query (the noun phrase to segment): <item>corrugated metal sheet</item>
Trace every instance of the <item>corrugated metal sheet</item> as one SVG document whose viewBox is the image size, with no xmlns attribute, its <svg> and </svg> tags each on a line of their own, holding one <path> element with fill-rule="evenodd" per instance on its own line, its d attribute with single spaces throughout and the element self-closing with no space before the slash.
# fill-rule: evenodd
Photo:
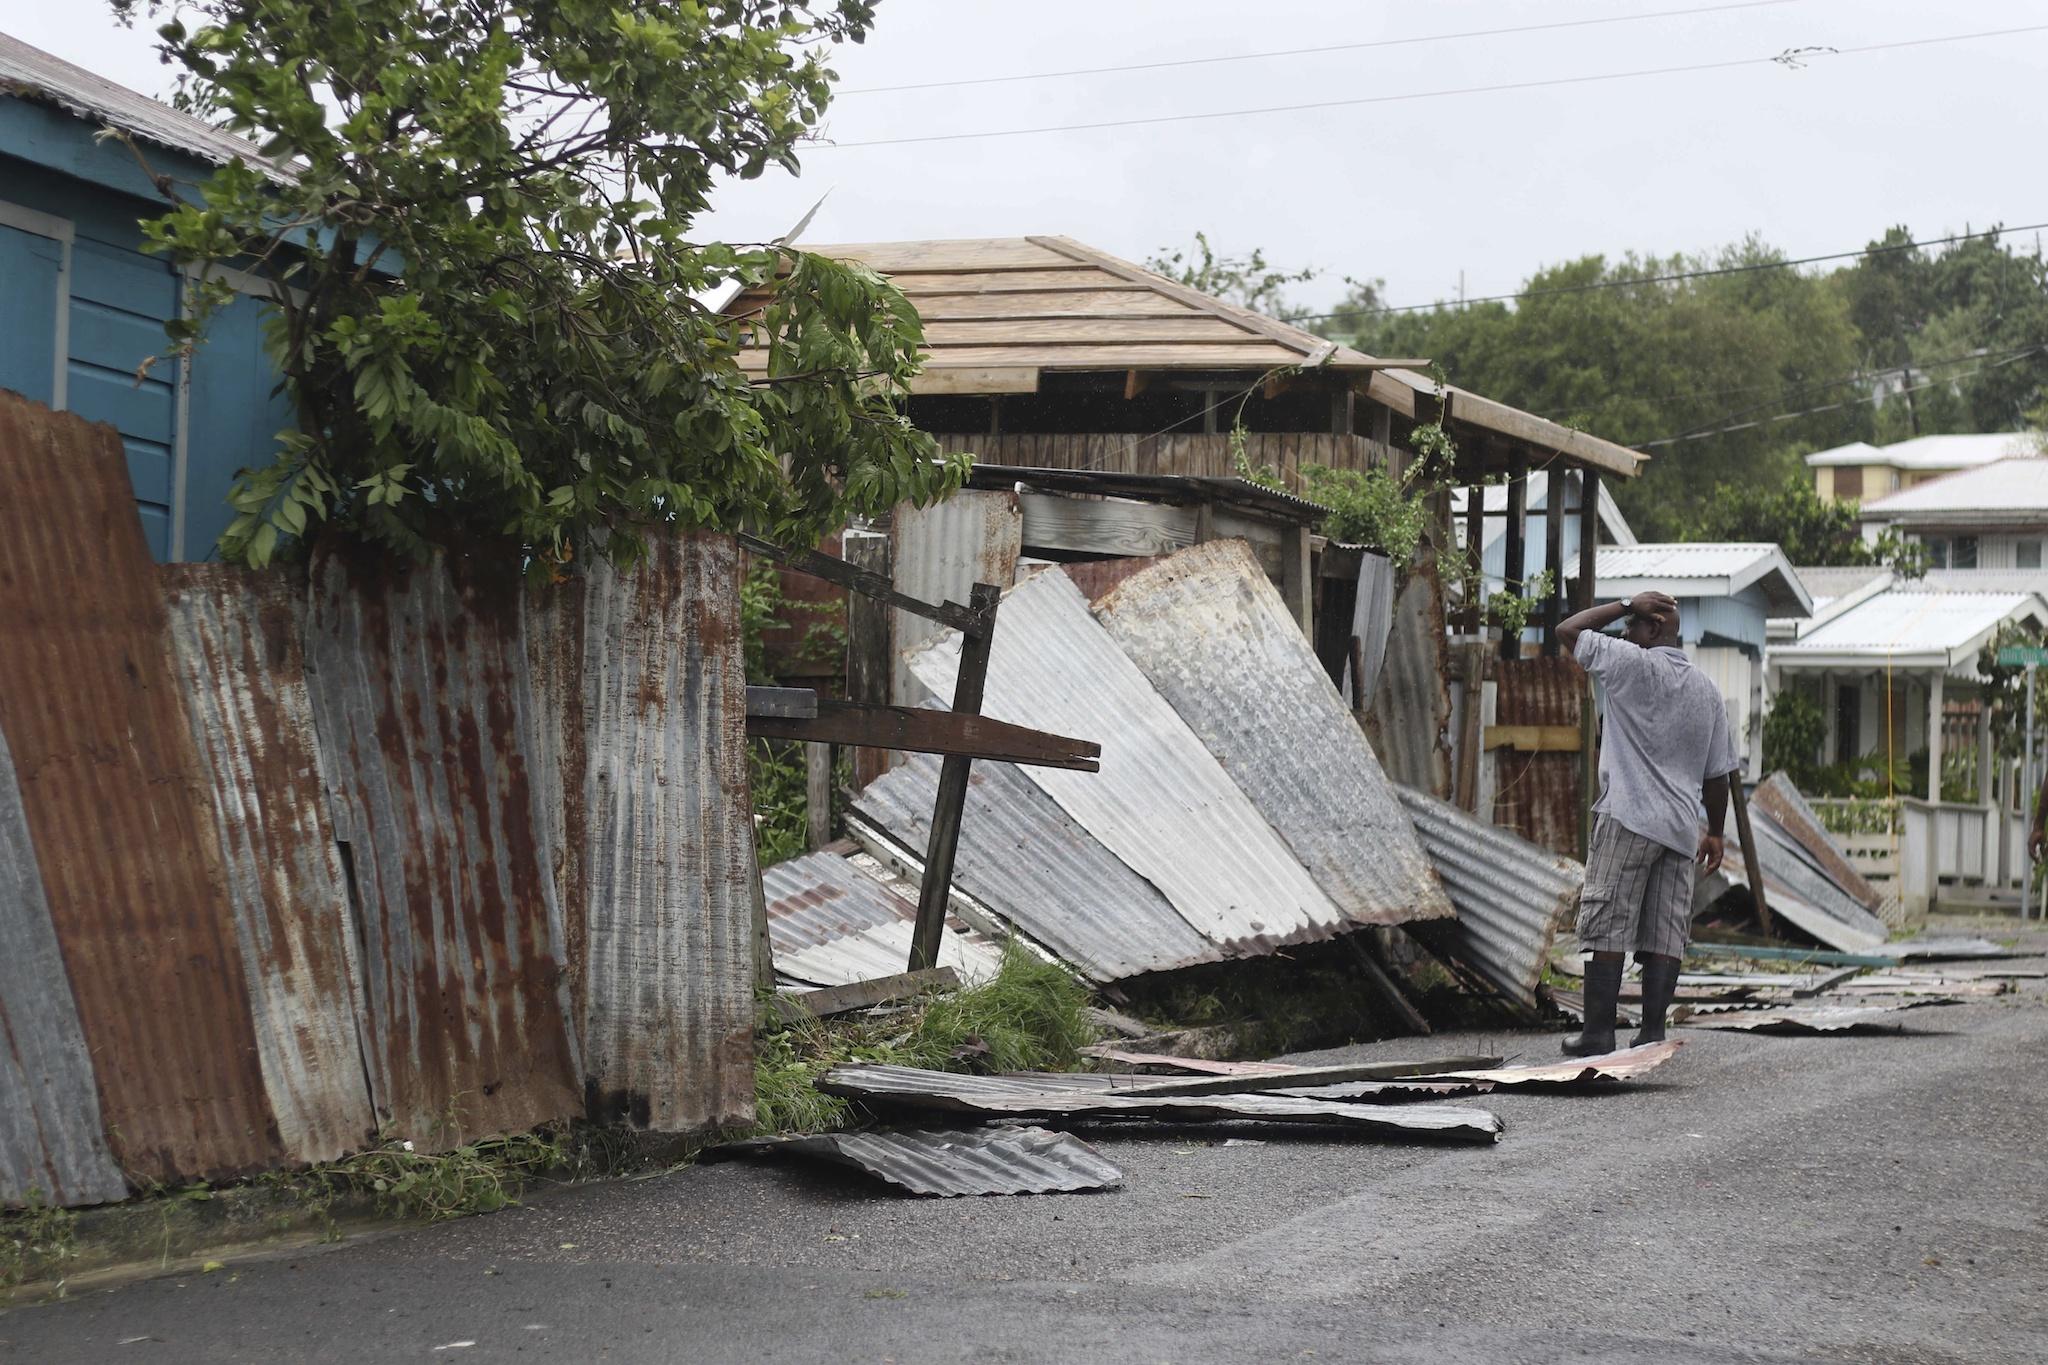
<svg viewBox="0 0 2048 1365">
<path fill-rule="evenodd" d="M 1098 774 L 1034 768 L 1027 775 L 1128 866 L 1152 882 L 1190 924 L 1231 952 L 1265 952 L 1278 943 L 1327 937 L 1344 924 L 1344 917 L 1192 732 L 1091 616 L 1086 602 L 1062 572 L 1048 568 L 1007 593 L 996 621 L 984 711 L 997 718 L 1058 733 L 1100 737 L 1105 745 Z M 936 695 L 951 696 L 960 638 L 949 634 L 912 659 L 914 672 Z"/>
<path fill-rule="evenodd" d="M 916 1194 L 941 1197 L 1086 1191 L 1120 1186 L 1124 1174 L 1090 1145 L 1073 1136 L 1035 1127 L 956 1131 L 869 1131 L 743 1141 L 706 1154 L 802 1155 L 850 1166 Z"/>
<path fill-rule="evenodd" d="M 1087 1092 L 1010 1077 L 967 1077 L 912 1068 L 871 1065 L 835 1066 L 816 1082 L 819 1090 L 875 1105 L 1002 1118 L 1054 1118 L 1070 1121 L 1152 1121 L 1206 1123 L 1241 1119 L 1342 1128 L 1392 1137 L 1494 1142 L 1502 1131 L 1501 1121 L 1489 1111 L 1444 1105 L 1376 1106 L 1264 1094 L 1141 1097 Z"/>
<path fill-rule="evenodd" d="M 1396 594 L 1385 659 L 1366 720 L 1368 735 L 1388 776 L 1401 785 L 1417 788 L 1437 797 L 1449 797 L 1452 779 L 1448 733 L 1450 703 L 1442 590 L 1433 555 L 1425 552 L 1416 562 Z"/>
<path fill-rule="evenodd" d="M 1485 1082 L 1502 1089 L 1526 1087 L 1568 1087 L 1638 1078 L 1672 1059 L 1683 1045 L 1681 1040 L 1671 1039 L 1629 1048 L 1586 1059 L 1512 1067 L 1464 1070 L 1405 1083 L 1447 1079 Z"/>
<path fill-rule="evenodd" d="M 1966 663 L 1981 639 L 2007 619 L 2021 619 L 2031 610 L 2040 612 L 2040 599 L 2032 593 L 1935 592 L 1891 590 L 1872 597 L 1801 636 L 1795 643 L 1772 646 L 1773 659 L 1801 664 L 1809 657 L 1851 656 L 1881 661 L 1888 657 L 1902 662 L 1926 657 L 1950 666 Z"/>
<path fill-rule="evenodd" d="M 1389 924 L 1448 917 L 1454 913 L 1378 760 L 1285 605 L 1241 540 L 1220 540 L 1185 550 L 1127 580 L 1094 609 L 1110 636 L 1187 724 L 1343 913 L 1356 923 Z"/>
<path fill-rule="evenodd" d="M 953 876 L 954 885 L 1093 981 L 1106 982 L 1218 959 L 1220 951 L 1185 921 L 1155 887 L 1111 853 L 1015 766 L 994 761 L 972 764 Z M 885 831 L 899 846 L 921 860 L 927 848 L 941 760 L 934 755 L 906 754 L 900 764 L 855 797 L 855 812 Z"/>
<path fill-rule="evenodd" d="M 235 1174 L 274 1164 L 282 1154 L 263 1086 L 249 1004 L 204 774 L 170 667 L 166 616 L 135 510 L 124 452 L 117 432 L 0 392 L 0 710 L 48 906 L 97 1078 L 101 1113 L 117 1163 L 136 1178 L 166 1181 Z"/>
<path fill-rule="evenodd" d="M 2012 513 L 2048 511 L 2048 462 L 2026 448 L 2023 432 L 2004 435 L 2005 453 L 1991 461 L 1936 479 L 1930 479 L 1863 504 L 1866 517 L 1912 523 L 1916 514 L 1956 512 L 1989 514 L 1985 524 L 2001 524 L 2011 520 Z M 1975 445 L 1962 444 L 1973 438 L 1946 437 L 1952 445 L 1949 451 L 1918 449 L 1913 463 L 1926 467 L 1980 460 L 1991 437 L 1977 436 Z M 1890 448 L 1871 463 L 1895 463 Z"/>
<path fill-rule="evenodd" d="M 678 533 L 654 537 L 645 560 L 627 572 L 595 565 L 584 576 L 582 679 L 587 715 L 581 793 L 585 809 L 583 974 L 587 1001 L 581 1036 L 586 1106 L 591 1118 L 673 1133 L 750 1120 L 753 1100 L 752 827 L 748 796 L 738 548 L 727 535 Z"/>
<path fill-rule="evenodd" d="M 811 853 L 766 868 L 762 873 L 775 966 L 779 974 L 820 987 L 845 985 L 901 973 L 907 967 L 917 907 L 844 858 L 828 853 Z M 939 966 L 952 966 L 966 983 L 989 980 L 1001 966 L 1001 947 L 952 919 L 940 941 Z"/>
<path fill-rule="evenodd" d="M 0 34 L 0 89 L 50 101 L 75 116 L 121 129 L 143 141 L 182 152 L 211 163 L 222 164 L 237 158 L 276 177 L 285 173 L 251 142 L 60 59 L 6 34 Z"/>
<path fill-rule="evenodd" d="M 1903 1032 L 1905 1021 L 1897 1017 L 1904 1011 L 1916 1008 L 1958 1004 L 1958 1000 L 1928 997 L 1883 1004 L 1800 1006 L 1781 1009 L 1738 1011 L 1693 1019 L 1685 1026 L 1712 1030 L 1781 1033 L 1832 1033 L 1864 1030 Z"/>
<path fill-rule="evenodd" d="M 279 572 L 254 573 L 217 565 L 183 564 L 162 567 L 176 676 L 207 773 L 236 933 L 250 988 L 258 1058 L 284 1149 L 295 1161 L 329 1161 L 372 1140 L 376 1131 L 358 1043 L 359 980 L 356 931 L 321 774 L 301 643 L 302 586 Z"/>
<path fill-rule="evenodd" d="M 1583 766 L 1580 752 L 1526 752 L 1503 748 L 1495 751 L 1497 785 L 1493 813 L 1494 822 L 1543 847 L 1567 855 L 1577 852 Z M 1574 660 L 1562 657 L 1501 660 L 1496 667 L 1496 724 L 1503 726 L 1580 726 L 1586 693 L 1586 674 Z"/>
<path fill-rule="evenodd" d="M 379 1120 L 399 1136 L 439 1145 L 522 1128 L 576 1111 L 582 1099 L 559 994 L 565 968 L 549 835 L 558 826 L 528 764 L 536 732 L 521 614 L 521 586 L 509 568 L 493 575 L 481 561 L 444 551 L 414 566 L 365 552 L 322 554 L 315 559 L 307 648 L 314 713 L 363 935 L 366 1063 Z"/>
<path fill-rule="evenodd" d="M 118 1200 L 126 1196 L 126 1184 L 107 1149 L 90 1057 L 50 915 L 5 733 L 0 731 L 0 1035 L 8 1044 L 0 1053 L 0 1207 L 36 1202 L 62 1206 Z"/>
<path fill-rule="evenodd" d="M 1828 879 L 1874 915 L 1882 901 L 1882 896 L 1856 869 L 1786 774 L 1775 773 L 1754 788 L 1749 797 L 1751 809 L 1766 814 L 1783 833 L 1792 840 Z"/>
<path fill-rule="evenodd" d="M 1765 874 L 1766 892 L 1773 916 L 1780 916 L 1824 945 L 1842 952 L 1864 952 L 1885 947 L 1889 936 L 1887 926 L 1830 877 L 1827 871 L 1758 804 L 1750 805 L 1750 823 Z M 1709 904 L 1731 891 L 1747 891 L 1747 868 L 1737 840 L 1730 839 L 1721 870 L 1701 879 L 1702 888 L 1695 893 L 1695 906 Z"/>
<path fill-rule="evenodd" d="M 1442 926 L 1441 944 L 1518 1004 L 1534 1009 L 1544 963 L 1558 929 L 1575 914 L 1585 872 L 1579 863 L 1531 844 L 1509 831 L 1477 821 L 1453 805 L 1405 787 L 1398 791 L 1458 913 L 1457 926 Z"/>
<path fill-rule="evenodd" d="M 892 575 L 897 590 L 928 603 L 967 603 L 973 584 L 983 582 L 1006 587 L 1014 581 L 1022 544 L 1023 518 L 1016 491 L 962 491 L 924 508 L 902 503 L 892 513 Z M 904 660 L 946 628 L 923 617 L 899 610 L 893 612 L 894 664 L 891 703 L 917 706 L 924 695 Z"/>
<path fill-rule="evenodd" d="M 1367 551 L 1361 554 L 1350 632 L 1360 640 L 1362 681 L 1359 692 L 1368 708 L 1374 699 L 1385 662 L 1392 624 L 1396 575 L 1390 560 L 1383 552 Z M 1352 696 L 1351 663 L 1346 657 L 1338 692 L 1347 704 Z"/>
<path fill-rule="evenodd" d="M 1814 600 L 1784 551 L 1775 543 L 1730 543 L 1682 542 L 1600 547 L 1596 559 L 1596 595 L 1602 600 L 1616 600 L 1654 589 L 1679 598 L 1728 598 L 1754 587 L 1765 595 L 1771 616 L 1805 616 L 1813 610 Z M 1566 563 L 1565 579 L 1576 580 L 1577 564 Z"/>
</svg>

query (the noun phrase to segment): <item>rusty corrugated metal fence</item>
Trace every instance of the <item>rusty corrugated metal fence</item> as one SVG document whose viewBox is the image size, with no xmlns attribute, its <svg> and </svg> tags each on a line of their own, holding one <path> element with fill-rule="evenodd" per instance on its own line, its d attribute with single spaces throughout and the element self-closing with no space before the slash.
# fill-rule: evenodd
<svg viewBox="0 0 2048 1365">
<path fill-rule="evenodd" d="M 440 1146 L 584 1112 L 676 1132 L 751 1116 L 751 842 L 746 788 L 736 548 L 710 534 L 668 536 L 632 571 L 604 566 L 537 594 L 478 556 L 444 552 L 410 565 L 358 551 L 322 550 L 308 574 L 148 562 L 116 433 L 0 392 L 0 817 L 0 1022 L 14 1046 L 0 1050 L 0 1202 L 101 1203 L 140 1180 L 166 1183 L 330 1159 L 385 1136 Z"/>
</svg>

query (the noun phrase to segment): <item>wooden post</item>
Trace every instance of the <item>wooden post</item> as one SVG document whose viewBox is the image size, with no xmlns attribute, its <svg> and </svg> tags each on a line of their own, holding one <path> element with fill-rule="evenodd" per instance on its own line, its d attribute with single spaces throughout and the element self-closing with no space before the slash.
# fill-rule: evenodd
<svg viewBox="0 0 2048 1365">
<path fill-rule="evenodd" d="M 1939 667 L 1932 674 L 1928 689 L 1928 801 L 1933 804 L 1940 804 L 1941 790 L 1944 736 L 1943 732 L 1944 694 L 1945 675 Z"/>
<path fill-rule="evenodd" d="M 834 753 L 832 744 L 812 741 L 804 744 L 806 767 L 806 790 L 808 829 L 808 848 L 816 851 L 832 840 L 831 823 L 832 772 L 834 763 Z"/>
<path fill-rule="evenodd" d="M 1306 637 L 1314 642 L 1312 556 L 1312 533 L 1307 525 L 1285 527 L 1282 532 L 1283 574 L 1283 595 L 1289 610 Z"/>
<path fill-rule="evenodd" d="M 1430 1035 L 1432 1030 L 1426 1019 L 1405 996 L 1362 939 L 1362 931 L 1343 935 L 1343 940 L 1351 949 L 1365 977 L 1393 1012 L 1413 1034 Z"/>
<path fill-rule="evenodd" d="M 1351 686 L 1350 706 L 1355 716 L 1362 718 L 1366 709 L 1362 673 L 1363 654 L 1361 637 L 1354 634 L 1348 639 L 1350 680 Z"/>
<path fill-rule="evenodd" d="M 846 681 L 848 700 L 879 705 L 890 705 L 893 622 L 889 605 L 862 592 L 847 592 L 847 641 Z M 842 539 L 843 558 L 858 568 L 887 577 L 891 574 L 891 538 L 881 533 L 849 530 Z M 861 746 L 854 751 L 854 786 L 859 789 L 882 774 L 892 762 L 886 751 Z"/>
<path fill-rule="evenodd" d="M 1485 538 L 1484 485 L 1474 484 L 1467 487 L 1465 548 L 1467 557 L 1468 575 L 1464 583 L 1465 626 L 1471 633 L 1478 634 L 1484 627 L 1484 588 L 1483 555 Z"/>
<path fill-rule="evenodd" d="M 1593 606 L 1597 592 L 1597 555 L 1599 532 L 1598 510 L 1600 479 L 1598 471 L 1588 466 L 1579 469 L 1579 519 L 1578 576 L 1573 602 L 1575 612 Z M 1597 713 L 1592 679 L 1587 676 L 1581 699 L 1581 758 L 1578 847 L 1581 862 L 1589 856 L 1593 821 L 1592 806 L 1598 795 Z"/>
<path fill-rule="evenodd" d="M 1563 588 L 1562 533 L 1566 490 L 1564 472 L 1554 461 L 1546 480 L 1545 537 L 1545 568 L 1551 576 L 1551 589 L 1545 596 L 1543 607 L 1543 657 L 1556 658 L 1559 651 L 1557 627 L 1564 598 Z"/>
<path fill-rule="evenodd" d="M 1765 891 L 1763 866 L 1758 855 L 1749 817 L 1746 794 L 1739 772 L 1729 776 L 1730 798 L 1733 805 L 1740 845 L 1749 887 L 1755 904 L 1760 928 L 1766 934 L 1772 933 L 1772 924 Z"/>
<path fill-rule="evenodd" d="M 1215 516 L 1215 506 L 1213 502 L 1205 501 L 1196 505 L 1196 517 L 1194 535 L 1194 544 L 1204 544 L 1217 539 Z"/>
<path fill-rule="evenodd" d="M 1506 495 L 1506 522 L 1504 540 L 1503 578 L 1505 591 L 1520 594 L 1524 573 L 1526 524 L 1525 511 L 1526 485 L 1526 459 L 1518 449 L 1511 456 Z M 1518 634 L 1503 630 L 1499 656 L 1506 661 L 1520 658 L 1521 641 Z"/>
<path fill-rule="evenodd" d="M 1455 803 L 1468 813 L 1477 813 L 1479 767 L 1483 734 L 1483 693 L 1486 664 L 1486 651 L 1482 642 L 1465 647 L 1463 677 L 1464 695 L 1455 783 Z"/>
<path fill-rule="evenodd" d="M 908 967 L 912 972 L 936 966 L 972 759 L 950 754 L 943 760 L 921 884 L 918 909 Z M 971 590 L 970 608 L 982 618 L 983 630 L 964 634 L 952 705 L 955 714 L 979 714 L 982 705 L 1000 591 L 996 585 L 976 583 Z"/>
<path fill-rule="evenodd" d="M 750 861 L 756 862 L 750 876 L 752 899 L 754 986 L 757 991 L 774 992 L 776 982 L 763 883 L 757 857 L 750 856 Z"/>
</svg>

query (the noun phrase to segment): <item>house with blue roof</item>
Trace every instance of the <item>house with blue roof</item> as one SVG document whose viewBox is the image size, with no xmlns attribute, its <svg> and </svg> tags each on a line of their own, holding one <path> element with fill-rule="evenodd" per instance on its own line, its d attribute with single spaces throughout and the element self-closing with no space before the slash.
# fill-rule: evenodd
<svg viewBox="0 0 2048 1365">
<path fill-rule="evenodd" d="M 164 177 L 186 195 L 234 156 L 276 172 L 254 146 L 201 121 L 0 33 L 0 320 L 0 385 L 57 408 L 111 424 L 121 433 L 144 537 L 158 560 L 206 560 L 233 514 L 225 499 L 238 469 L 269 462 L 276 433 L 294 420 L 261 343 L 269 284 L 252 276 L 229 274 L 239 297 L 211 322 L 206 338 L 189 361 L 167 356 L 164 323 L 185 307 L 188 279 L 164 257 L 145 253 L 139 221 L 161 215 L 168 203 L 151 176 Z M 102 134 L 116 129 L 134 144 Z"/>
</svg>

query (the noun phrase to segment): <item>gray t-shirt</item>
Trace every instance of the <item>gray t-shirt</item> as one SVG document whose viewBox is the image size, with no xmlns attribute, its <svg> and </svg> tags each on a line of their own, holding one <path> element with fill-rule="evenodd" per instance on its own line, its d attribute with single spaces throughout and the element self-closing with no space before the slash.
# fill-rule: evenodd
<svg viewBox="0 0 2048 1365">
<path fill-rule="evenodd" d="M 1593 808 L 1633 832 L 1690 857 L 1697 851 L 1704 814 L 1699 791 L 1705 780 L 1733 771 L 1739 763 L 1719 691 L 1679 648 L 1664 646 L 1645 649 L 1627 641 L 1589 630 L 1580 634 L 1574 657 L 1599 683 L 1604 701 L 1600 767 L 1603 789 Z"/>
</svg>

